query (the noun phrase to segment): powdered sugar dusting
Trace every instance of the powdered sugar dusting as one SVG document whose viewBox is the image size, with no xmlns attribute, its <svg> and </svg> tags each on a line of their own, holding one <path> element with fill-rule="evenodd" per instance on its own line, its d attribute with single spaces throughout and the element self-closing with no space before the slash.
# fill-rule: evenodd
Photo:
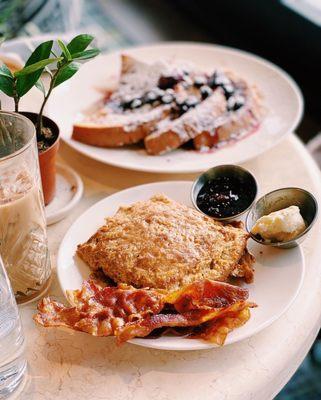
<svg viewBox="0 0 321 400">
<path fill-rule="evenodd" d="M 163 59 L 150 63 L 143 62 L 135 59 L 134 62 L 130 62 L 134 59 L 124 56 L 125 60 L 129 64 L 126 69 L 126 73 L 122 73 L 118 89 L 111 97 L 111 100 L 115 100 L 120 101 L 126 99 L 136 98 L 141 96 L 148 91 L 152 90 L 153 88 L 157 87 L 160 76 L 175 76 L 183 73 L 183 71 L 189 72 L 193 68 L 191 64 L 184 61 L 176 60 L 174 64 L 170 59 Z"/>
<path fill-rule="evenodd" d="M 237 138 L 237 135 L 245 133 L 260 121 L 259 102 L 255 95 L 255 91 L 243 80 L 234 76 L 232 72 L 218 71 L 211 75 L 197 69 L 193 65 L 185 61 L 163 59 L 150 63 L 142 62 L 130 56 L 122 55 L 122 68 L 118 89 L 94 111 L 91 109 L 78 125 L 84 124 L 90 129 L 91 125 L 104 125 L 111 127 L 120 127 L 126 132 L 131 132 L 143 126 L 146 131 L 145 146 L 150 154 L 159 154 L 172 150 L 171 146 L 178 146 L 194 138 L 194 148 L 218 146 L 217 142 Z M 176 134 L 178 139 L 174 140 L 172 144 L 167 143 L 166 133 Z M 172 92 L 166 95 L 172 97 L 168 105 L 164 99 L 167 89 Z M 162 91 L 158 100 L 154 101 L 152 96 L 157 96 L 157 89 Z M 149 139 L 153 141 L 154 151 L 148 148 Z M 204 88 L 210 90 L 204 93 Z M 170 80 L 162 79 L 168 77 Z"/>
<path fill-rule="evenodd" d="M 136 129 L 139 126 L 146 123 L 154 121 L 156 122 L 162 119 L 169 113 L 170 107 L 169 105 L 161 105 L 152 109 L 148 104 L 146 108 L 141 107 L 139 111 L 132 112 L 116 113 L 107 108 L 103 108 L 92 114 L 87 115 L 86 118 L 82 118 L 77 124 L 77 126 L 85 125 L 89 127 L 91 124 L 95 126 L 98 124 L 114 127 L 123 127 L 125 131 L 129 132 Z"/>
<path fill-rule="evenodd" d="M 226 107 L 226 101 L 222 90 L 218 88 L 212 96 L 205 100 L 197 107 L 192 109 L 184 114 L 179 118 L 173 121 L 168 119 L 160 122 L 157 126 L 157 130 L 152 136 L 154 137 L 160 135 L 164 132 L 171 131 L 176 133 L 179 137 L 181 142 L 183 143 L 193 138 L 202 132 L 206 131 L 214 134 L 215 129 L 222 121 Z"/>
</svg>

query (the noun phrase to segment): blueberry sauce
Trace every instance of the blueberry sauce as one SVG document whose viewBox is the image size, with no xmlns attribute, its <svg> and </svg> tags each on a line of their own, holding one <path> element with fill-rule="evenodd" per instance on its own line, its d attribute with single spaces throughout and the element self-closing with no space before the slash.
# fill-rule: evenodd
<svg viewBox="0 0 321 400">
<path fill-rule="evenodd" d="M 210 96 L 217 87 L 222 87 L 227 103 L 227 111 L 235 111 L 241 108 L 245 103 L 245 99 L 230 79 L 222 73 L 215 72 L 209 76 L 197 76 L 192 80 L 188 73 L 184 72 L 181 76 L 161 76 L 158 82 L 158 86 L 139 97 L 124 100 L 118 106 L 123 110 L 134 110 L 148 104 L 154 107 L 163 104 L 172 105 L 171 113 L 176 117 L 180 116 L 191 109 Z M 195 87 L 196 93 L 192 95 L 188 95 L 185 99 L 177 98 L 174 88 L 178 83 L 185 84 L 186 88 Z"/>
<path fill-rule="evenodd" d="M 231 217 L 240 213 L 248 208 L 254 199 L 255 195 L 255 187 L 251 186 L 247 183 L 242 181 L 238 178 L 227 176 L 220 176 L 206 182 L 198 194 L 196 202 L 200 210 L 211 217 L 222 218 Z"/>
<path fill-rule="evenodd" d="M 210 86 L 204 85 L 200 87 L 200 92 L 202 100 L 203 100 L 210 96 L 213 92 L 213 90 L 209 87 Z"/>
<path fill-rule="evenodd" d="M 178 82 L 182 80 L 182 78 L 181 77 L 167 76 L 161 76 L 159 79 L 158 83 L 158 87 L 162 89 L 164 89 L 173 88 Z"/>
</svg>

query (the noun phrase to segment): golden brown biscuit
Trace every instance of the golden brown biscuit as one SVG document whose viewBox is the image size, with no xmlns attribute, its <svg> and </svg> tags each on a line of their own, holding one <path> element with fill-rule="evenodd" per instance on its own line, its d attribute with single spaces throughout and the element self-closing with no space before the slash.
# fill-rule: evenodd
<svg viewBox="0 0 321 400">
<path fill-rule="evenodd" d="M 94 270 L 102 269 L 106 275 L 118 283 L 124 283 L 139 287 L 146 287 L 170 289 L 175 289 L 197 280 L 206 278 L 219 281 L 226 281 L 230 275 L 242 275 L 241 266 L 237 272 L 238 264 L 242 265 L 242 258 L 246 251 L 246 245 L 249 235 L 242 229 L 229 225 L 225 225 L 201 214 L 195 210 L 172 200 L 163 195 L 155 195 L 150 200 L 138 202 L 130 206 L 121 207 L 115 215 L 106 219 L 106 224 L 99 229 L 87 242 L 78 246 L 77 254 Z"/>
</svg>

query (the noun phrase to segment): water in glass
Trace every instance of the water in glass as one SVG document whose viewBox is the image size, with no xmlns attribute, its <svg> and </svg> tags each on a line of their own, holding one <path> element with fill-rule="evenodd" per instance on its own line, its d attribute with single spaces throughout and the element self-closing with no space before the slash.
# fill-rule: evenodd
<svg viewBox="0 0 321 400">
<path fill-rule="evenodd" d="M 26 361 L 24 357 L 24 338 L 17 306 L 7 275 L 0 256 L 0 399 L 5 399 L 14 392 L 23 380 L 26 372 Z"/>
</svg>

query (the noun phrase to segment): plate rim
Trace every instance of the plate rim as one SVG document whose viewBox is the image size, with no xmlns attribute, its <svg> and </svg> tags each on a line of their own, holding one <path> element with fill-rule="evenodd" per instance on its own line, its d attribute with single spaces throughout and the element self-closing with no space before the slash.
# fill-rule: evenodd
<svg viewBox="0 0 321 400">
<path fill-rule="evenodd" d="M 290 74 L 277 65 L 266 59 L 258 55 L 239 49 L 227 46 L 219 45 L 215 44 L 189 41 L 163 41 L 144 45 L 140 45 L 116 50 L 109 53 L 103 53 L 101 56 L 117 55 L 123 52 L 133 52 L 150 48 L 175 47 L 180 47 L 212 49 L 219 49 L 226 52 L 241 56 L 268 68 L 276 73 L 284 79 L 292 90 L 298 103 L 298 107 L 296 115 L 286 132 L 265 148 L 257 151 L 256 155 L 246 159 L 239 161 L 239 165 L 259 156 L 272 148 L 294 131 L 302 119 L 304 110 L 304 100 L 302 92 L 298 85 Z M 128 170 L 141 172 L 163 174 L 161 173 L 172 174 L 182 174 L 197 173 L 203 171 L 203 167 L 184 168 L 172 170 L 170 169 L 165 171 L 160 167 L 135 165 L 121 165 L 119 162 L 111 160 L 95 153 L 90 154 L 77 142 L 70 137 L 65 137 L 61 134 L 61 139 L 76 151 L 87 157 L 111 166 Z M 53 100 L 51 100 L 48 107 L 52 104 Z"/>
<path fill-rule="evenodd" d="M 63 289 L 61 271 L 60 265 L 63 264 L 62 259 L 63 244 L 70 235 L 70 233 L 79 219 L 83 218 L 86 214 L 91 212 L 93 208 L 97 207 L 100 203 L 104 203 L 108 198 L 120 196 L 118 194 L 123 194 L 139 188 L 143 190 L 147 187 L 173 185 L 178 185 L 192 186 L 193 181 L 187 180 L 178 180 L 176 181 L 171 181 L 153 182 L 134 186 L 111 194 L 98 201 L 88 208 L 81 214 L 77 218 L 68 229 L 60 243 L 57 255 L 57 266 L 56 271 L 59 284 L 64 296 L 70 304 Z M 229 340 L 229 336 L 227 339 L 223 347 L 231 344 L 240 342 L 253 336 L 267 328 L 285 314 L 292 304 L 293 304 L 302 288 L 306 271 L 306 265 L 304 253 L 300 244 L 298 248 L 301 261 L 301 269 L 300 280 L 294 294 L 288 304 L 271 318 L 260 324 L 249 334 L 249 333 L 241 335 L 237 338 Z M 170 348 L 155 344 L 156 339 L 153 340 L 141 338 L 135 338 L 128 341 L 128 343 L 148 348 L 170 351 L 189 351 L 215 349 L 220 347 L 200 340 L 193 343 L 193 349 L 188 345 L 189 339 L 186 339 L 186 345 L 173 346 Z M 147 343 L 143 343 L 145 339 Z M 287 251 L 284 248 L 282 251 Z"/>
<path fill-rule="evenodd" d="M 68 212 L 74 209 L 81 199 L 84 191 L 84 185 L 82 180 L 80 176 L 74 169 L 67 165 L 60 162 L 56 163 L 56 174 L 63 173 L 61 174 L 67 173 L 73 179 L 76 186 L 76 190 L 73 195 L 70 201 L 61 208 L 51 213 L 46 210 L 46 220 L 47 226 L 52 225 L 60 221 L 66 217 Z M 70 184 L 70 179 L 69 182 Z"/>
</svg>

